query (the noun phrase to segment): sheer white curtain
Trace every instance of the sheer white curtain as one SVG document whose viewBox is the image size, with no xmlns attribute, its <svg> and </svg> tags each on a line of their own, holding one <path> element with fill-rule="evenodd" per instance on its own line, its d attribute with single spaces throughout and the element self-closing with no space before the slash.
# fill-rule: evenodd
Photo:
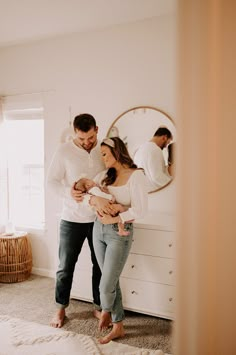
<svg viewBox="0 0 236 355">
<path fill-rule="evenodd" d="M 236 171 L 234 154 L 236 137 L 236 0 L 179 0 L 179 51 L 178 122 L 180 122 L 178 129 L 178 207 L 178 244 L 177 266 L 178 274 L 175 346 L 175 355 L 231 355 L 236 353 L 236 275 Z"/>
<path fill-rule="evenodd" d="M 37 114 L 37 119 L 43 119 L 43 95 L 38 93 L 31 93 L 33 94 L 14 95 L 6 96 L 2 98 L 2 108 L 4 115 L 5 120 L 26 120 L 35 119 Z"/>
<path fill-rule="evenodd" d="M 43 99 L 41 94 L 29 94 L 25 95 L 19 95 L 7 96 L 3 98 L 2 108 L 4 120 L 0 128 L 0 148 L 1 153 L 0 166 L 0 190 L 1 194 L 0 209 L 0 224 L 7 224 L 9 220 L 18 227 L 26 227 L 43 228 L 44 224 L 44 131 L 43 108 Z"/>
</svg>

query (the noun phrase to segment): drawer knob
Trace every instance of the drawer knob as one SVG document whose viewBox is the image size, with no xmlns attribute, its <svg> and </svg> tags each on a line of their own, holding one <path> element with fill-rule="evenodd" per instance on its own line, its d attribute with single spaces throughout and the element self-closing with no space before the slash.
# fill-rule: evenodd
<svg viewBox="0 0 236 355">
<path fill-rule="evenodd" d="M 137 292 L 136 291 L 132 291 L 131 294 L 137 294 Z"/>
<path fill-rule="evenodd" d="M 132 270 L 135 266 L 136 265 L 131 265 Z"/>
<path fill-rule="evenodd" d="M 171 269 L 169 272 L 170 276 L 173 272 Z"/>
<path fill-rule="evenodd" d="M 169 247 L 172 247 L 172 243 L 169 243 Z"/>
<path fill-rule="evenodd" d="M 173 298 L 171 297 L 170 296 L 169 301 L 172 302 Z"/>
</svg>

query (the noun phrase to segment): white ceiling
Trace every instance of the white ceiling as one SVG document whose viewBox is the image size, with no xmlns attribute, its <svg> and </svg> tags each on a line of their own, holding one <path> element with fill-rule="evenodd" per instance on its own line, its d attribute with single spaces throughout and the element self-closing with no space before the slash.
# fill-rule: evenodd
<svg viewBox="0 0 236 355">
<path fill-rule="evenodd" d="M 58 36 L 66 34 L 92 30 L 119 24 L 136 21 L 174 12 L 177 0 L 0 0 L 0 47 L 1 47 Z"/>
</svg>

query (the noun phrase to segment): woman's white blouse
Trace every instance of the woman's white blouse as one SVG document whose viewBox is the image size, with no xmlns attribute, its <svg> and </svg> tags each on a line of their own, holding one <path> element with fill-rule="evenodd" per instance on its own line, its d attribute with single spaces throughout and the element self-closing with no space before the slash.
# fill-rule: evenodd
<svg viewBox="0 0 236 355">
<path fill-rule="evenodd" d="M 148 195 L 145 176 L 143 170 L 136 169 L 131 175 L 128 180 L 126 184 L 121 186 L 116 186 L 108 185 L 107 187 L 109 191 L 115 198 L 117 203 L 119 203 L 127 207 L 129 207 L 128 210 L 119 214 L 121 218 L 123 223 L 144 217 L 147 212 L 148 208 Z M 101 182 L 105 176 L 107 171 L 104 171 L 96 176 L 94 180 L 96 183 L 101 184 Z"/>
</svg>

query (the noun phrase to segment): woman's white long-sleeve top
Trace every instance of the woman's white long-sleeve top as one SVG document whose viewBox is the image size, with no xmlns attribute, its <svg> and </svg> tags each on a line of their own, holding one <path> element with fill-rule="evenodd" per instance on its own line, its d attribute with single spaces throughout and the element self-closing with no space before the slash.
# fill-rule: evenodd
<svg viewBox="0 0 236 355">
<path fill-rule="evenodd" d="M 148 196 L 145 177 L 143 170 L 137 169 L 132 173 L 127 182 L 127 183 L 121 186 L 116 186 L 108 185 L 107 187 L 109 191 L 115 198 L 116 202 L 128 207 L 128 210 L 119 214 L 121 218 L 123 223 L 133 220 L 143 218 L 148 210 Z M 97 175 L 94 180 L 96 183 L 101 184 L 101 182 L 105 176 L 107 171 L 106 171 Z"/>
</svg>

